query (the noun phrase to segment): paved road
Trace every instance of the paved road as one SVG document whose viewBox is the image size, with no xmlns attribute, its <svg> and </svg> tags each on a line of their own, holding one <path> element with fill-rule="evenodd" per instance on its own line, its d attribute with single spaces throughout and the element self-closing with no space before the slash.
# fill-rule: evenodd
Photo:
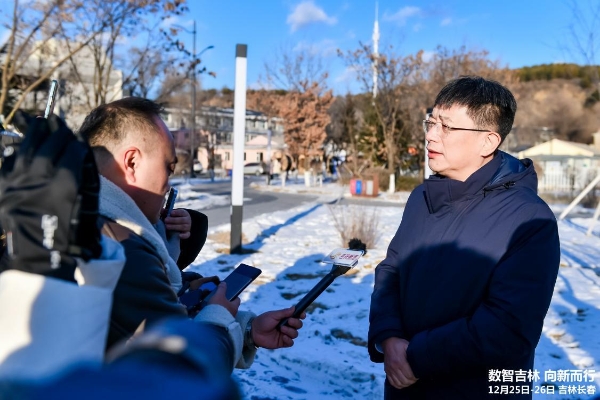
<svg viewBox="0 0 600 400">
<path fill-rule="evenodd" d="M 377 200 L 374 200 L 366 198 L 345 197 L 340 200 L 337 204 L 344 205 L 357 205 L 377 207 L 402 207 L 405 205 L 402 203 Z"/>
<path fill-rule="evenodd" d="M 309 202 L 316 202 L 321 196 L 317 194 L 305 194 L 273 192 L 255 189 L 250 187 L 250 183 L 264 180 L 264 177 L 246 177 L 244 180 L 244 203 L 243 220 L 249 219 L 265 213 L 269 213 L 277 211 L 290 209 Z M 209 223 L 211 228 L 224 224 L 230 223 L 230 205 L 224 205 L 201 210 L 209 217 Z M 201 183 L 194 185 L 194 189 L 214 195 L 227 196 L 231 196 L 231 181 L 217 181 L 212 183 Z M 365 198 L 340 198 L 337 204 L 346 205 L 358 205 L 384 207 L 397 207 L 402 206 L 397 202 L 391 202 L 377 201 Z"/>
<path fill-rule="evenodd" d="M 246 220 L 262 214 L 293 208 L 305 203 L 316 201 L 320 197 L 316 195 L 293 194 L 255 190 L 249 186 L 251 182 L 265 178 L 248 177 L 244 179 L 244 200 L 243 219 Z M 230 223 L 230 205 L 226 205 L 202 210 L 202 212 L 208 216 L 210 229 L 219 225 Z M 231 181 L 219 181 L 212 183 L 205 183 L 194 185 L 194 189 L 214 195 L 231 195 Z"/>
</svg>

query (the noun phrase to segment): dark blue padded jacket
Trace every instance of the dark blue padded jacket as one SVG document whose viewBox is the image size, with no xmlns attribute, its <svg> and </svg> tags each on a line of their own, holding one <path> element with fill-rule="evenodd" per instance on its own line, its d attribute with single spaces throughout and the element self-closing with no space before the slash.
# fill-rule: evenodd
<svg viewBox="0 0 600 400">
<path fill-rule="evenodd" d="M 386 258 L 377 266 L 371 304 L 368 348 L 372 362 L 383 362 L 383 356 L 374 346 L 389 337 L 401 337 L 410 342 L 407 352 L 408 360 L 419 382 L 406 389 L 397 390 L 387 386 L 389 399 L 485 399 L 492 385 L 488 378 L 490 369 L 523 370 L 533 369 L 534 351 L 540 337 L 544 318 L 550 303 L 560 263 L 560 249 L 556 219 L 550 209 L 537 195 L 537 178 L 531 160 L 520 160 L 500 151 L 494 158 L 463 182 L 436 176 L 430 178 L 412 192 L 407 202 L 400 226 L 389 246 Z M 531 396 L 517 396 L 523 400 Z M 502 395 L 505 400 L 513 397 Z"/>
</svg>

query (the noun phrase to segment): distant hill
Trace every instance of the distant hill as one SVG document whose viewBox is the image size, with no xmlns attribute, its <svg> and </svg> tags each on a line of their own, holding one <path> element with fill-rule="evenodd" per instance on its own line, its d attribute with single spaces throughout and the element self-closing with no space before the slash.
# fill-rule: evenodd
<svg viewBox="0 0 600 400">
<path fill-rule="evenodd" d="M 518 140 L 511 147 L 524 144 L 532 145 L 552 137 L 584 143 L 591 143 L 592 139 L 591 133 L 598 131 L 600 124 L 600 105 L 596 89 L 591 87 L 582 87 L 580 78 L 544 78 L 544 79 L 514 82 L 508 86 L 514 94 L 518 104 L 517 113 L 513 127 L 513 137 Z"/>
<path fill-rule="evenodd" d="M 586 88 L 590 87 L 592 82 L 591 77 L 595 73 L 600 75 L 600 66 L 585 66 L 569 63 L 562 63 L 558 64 L 545 64 L 519 68 L 515 70 L 520 81 L 525 82 L 540 80 L 567 79 L 580 79 L 580 84 L 582 88 Z M 595 67 L 596 71 L 593 70 Z"/>
</svg>

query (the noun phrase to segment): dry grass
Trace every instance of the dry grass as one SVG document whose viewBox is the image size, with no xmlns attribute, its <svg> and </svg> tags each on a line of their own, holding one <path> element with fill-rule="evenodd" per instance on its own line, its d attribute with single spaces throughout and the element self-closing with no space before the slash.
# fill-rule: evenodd
<svg viewBox="0 0 600 400">
<path fill-rule="evenodd" d="M 208 235 L 208 239 L 218 244 L 229 246 L 230 244 L 230 235 L 231 235 L 230 231 L 219 231 L 221 232 L 216 232 Z M 247 243 L 247 239 L 243 233 L 242 234 L 242 243 L 245 244 Z"/>
<path fill-rule="evenodd" d="M 219 231 L 221 232 L 216 232 L 208 235 L 208 239 L 216 244 L 215 252 L 222 254 L 230 254 L 230 231 Z M 242 245 L 249 243 L 245 235 L 242 232 Z M 256 251 L 246 249 L 242 249 L 242 253 L 253 253 Z"/>
<path fill-rule="evenodd" d="M 330 205 L 329 208 L 333 219 L 335 228 L 339 232 L 341 239 L 342 247 L 347 247 L 350 239 L 356 238 L 362 241 L 366 245 L 367 249 L 371 249 L 375 247 L 380 237 L 379 224 L 379 214 L 377 208 L 371 208 L 370 212 L 366 207 Z"/>
<path fill-rule="evenodd" d="M 341 329 L 332 329 L 331 332 L 331 336 L 336 337 L 334 338 L 348 341 L 356 346 L 367 347 L 367 342 L 362 339 L 362 338 L 354 336 L 349 332 L 345 331 Z"/>
</svg>

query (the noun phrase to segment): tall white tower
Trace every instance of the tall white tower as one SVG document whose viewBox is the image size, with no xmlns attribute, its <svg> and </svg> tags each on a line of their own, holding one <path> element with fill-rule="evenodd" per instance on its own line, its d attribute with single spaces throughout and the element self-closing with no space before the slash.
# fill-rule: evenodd
<svg viewBox="0 0 600 400">
<path fill-rule="evenodd" d="M 378 17 L 378 2 L 376 2 L 376 14 L 373 33 L 372 40 L 373 38 L 373 61 L 372 65 L 373 73 L 373 98 L 377 97 L 378 81 L 378 55 L 379 57 L 378 48 L 378 44 L 380 36 L 379 32 Z"/>
</svg>

